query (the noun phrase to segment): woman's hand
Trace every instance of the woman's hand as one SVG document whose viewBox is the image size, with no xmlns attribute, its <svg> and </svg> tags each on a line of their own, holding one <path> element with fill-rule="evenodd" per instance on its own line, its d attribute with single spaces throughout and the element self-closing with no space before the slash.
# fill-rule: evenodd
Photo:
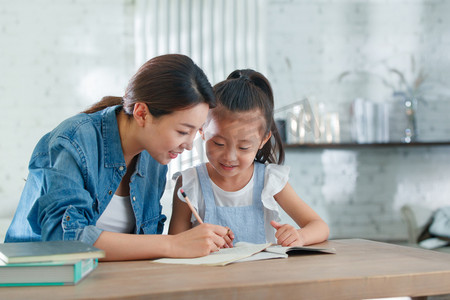
<svg viewBox="0 0 450 300">
<path fill-rule="evenodd" d="M 288 224 L 281 224 L 275 221 L 271 221 L 270 223 L 277 231 L 275 235 L 277 239 L 277 243 L 285 247 L 290 246 L 303 246 L 305 243 L 304 239 L 300 231 Z"/>
<path fill-rule="evenodd" d="M 187 258 L 204 256 L 217 251 L 225 245 L 229 243 L 228 229 L 222 226 L 204 223 L 191 229 L 175 235 L 168 235 L 172 240 L 170 247 L 170 257 L 175 257 L 180 258 L 185 257 Z"/>
</svg>

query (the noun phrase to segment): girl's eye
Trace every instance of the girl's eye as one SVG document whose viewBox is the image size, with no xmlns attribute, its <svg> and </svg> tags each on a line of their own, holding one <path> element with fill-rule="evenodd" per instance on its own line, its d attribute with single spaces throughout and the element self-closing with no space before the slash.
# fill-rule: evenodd
<svg viewBox="0 0 450 300">
<path fill-rule="evenodd" d="M 187 135 L 190 133 L 187 132 L 179 131 L 177 132 L 181 135 Z"/>
<path fill-rule="evenodd" d="M 213 141 L 215 145 L 219 146 L 223 146 L 225 144 L 223 144 Z"/>
<path fill-rule="evenodd" d="M 244 151 L 249 149 L 251 147 L 240 147 L 240 150 L 244 150 Z"/>
</svg>

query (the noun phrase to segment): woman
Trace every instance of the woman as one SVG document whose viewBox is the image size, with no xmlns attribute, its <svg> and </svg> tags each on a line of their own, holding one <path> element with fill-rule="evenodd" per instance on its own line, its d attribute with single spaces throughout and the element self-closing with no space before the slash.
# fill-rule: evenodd
<svg viewBox="0 0 450 300">
<path fill-rule="evenodd" d="M 173 54 L 155 57 L 143 65 L 129 82 L 124 97 L 106 97 L 86 111 L 66 120 L 45 136 L 38 142 L 29 164 L 29 175 L 14 218 L 6 235 L 5 242 L 61 240 L 80 240 L 104 250 L 106 254 L 105 260 L 122 260 L 149 259 L 159 257 L 192 257 L 206 255 L 221 248 L 225 243 L 226 228 L 209 224 L 174 236 L 161 235 L 166 217 L 162 215 L 160 202 L 166 183 L 167 164 L 186 149 L 191 150 L 194 137 L 206 118 L 209 108 L 215 106 L 215 100 L 211 86 L 202 70 L 189 57 Z"/>
</svg>

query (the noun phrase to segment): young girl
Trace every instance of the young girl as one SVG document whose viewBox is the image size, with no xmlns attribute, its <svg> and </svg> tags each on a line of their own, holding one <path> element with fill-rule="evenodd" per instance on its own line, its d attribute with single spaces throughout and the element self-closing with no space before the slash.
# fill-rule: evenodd
<svg viewBox="0 0 450 300">
<path fill-rule="evenodd" d="M 173 54 L 155 57 L 143 65 L 131 79 L 123 97 L 106 97 L 89 109 L 64 121 L 40 140 L 34 151 L 29 164 L 29 174 L 14 218 L 7 232 L 5 242 L 15 242 L 61 240 L 80 240 L 106 251 L 106 260 L 122 260 L 145 259 L 160 257 L 193 257 L 206 255 L 224 245 L 227 229 L 221 226 L 207 224 L 174 236 L 161 235 L 166 217 L 162 214 L 160 199 L 165 189 L 167 164 L 185 150 L 191 150 L 194 137 L 206 119 L 209 108 L 214 107 L 216 103 L 212 88 L 203 71 L 187 56 Z"/>
<path fill-rule="evenodd" d="M 186 170 L 178 177 L 173 198 L 173 211 L 168 234 L 177 234 L 198 225 L 198 221 L 193 216 L 179 190 L 181 186 L 204 222 L 221 225 L 231 229 L 225 247 L 232 247 L 233 237 L 235 242 L 242 241 L 256 243 L 272 242 L 285 246 L 302 246 L 322 242 L 328 238 L 329 230 L 327 225 L 296 193 L 288 181 L 289 168 L 280 165 L 284 159 L 284 150 L 273 117 L 273 94 L 268 80 L 261 74 L 252 70 L 236 70 L 230 74 L 226 80 L 217 84 L 214 89 L 218 103 L 216 108 L 210 110 L 205 124 L 200 131 L 205 143 L 208 162 Z M 277 202 L 298 225 L 299 229 L 287 224 L 280 224 Z"/>
</svg>

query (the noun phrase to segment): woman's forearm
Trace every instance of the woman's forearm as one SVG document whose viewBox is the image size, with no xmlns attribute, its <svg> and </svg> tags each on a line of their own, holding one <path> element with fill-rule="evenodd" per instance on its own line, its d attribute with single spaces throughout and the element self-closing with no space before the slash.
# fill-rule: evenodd
<svg viewBox="0 0 450 300">
<path fill-rule="evenodd" d="M 103 261 L 141 260 L 142 259 L 152 259 L 162 257 L 170 257 L 170 249 L 171 237 L 166 235 L 143 235 L 127 234 L 103 231 L 97 240 L 94 244 L 95 247 L 104 250 L 106 255 L 102 260 Z"/>
<path fill-rule="evenodd" d="M 141 235 L 117 233 L 104 231 L 101 233 L 94 246 L 105 251 L 106 257 L 101 260 L 104 261 L 137 260 L 146 259 L 153 259 L 163 257 L 198 257 L 207 255 L 218 250 L 223 247 L 226 242 L 224 238 L 228 234 L 228 229 L 222 226 L 209 224 L 202 224 L 198 226 L 175 235 Z"/>
</svg>

